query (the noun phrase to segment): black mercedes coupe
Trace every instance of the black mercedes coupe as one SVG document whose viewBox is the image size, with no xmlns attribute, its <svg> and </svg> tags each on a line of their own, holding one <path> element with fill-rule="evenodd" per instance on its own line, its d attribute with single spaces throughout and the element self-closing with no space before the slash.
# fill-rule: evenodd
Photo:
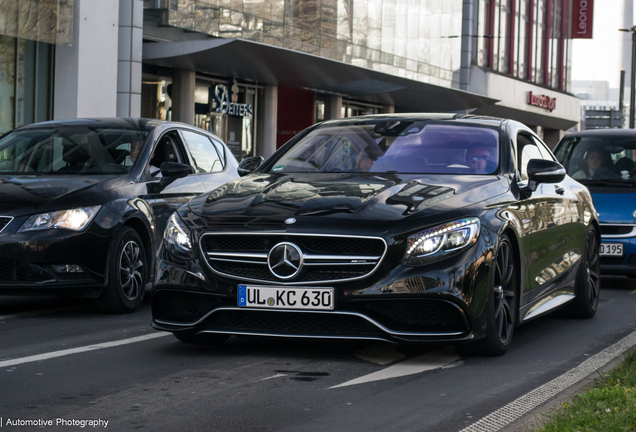
<svg viewBox="0 0 636 432">
<path fill-rule="evenodd" d="M 146 285 L 153 273 L 154 258 L 169 218 L 179 207 L 195 196 L 215 189 L 228 181 L 238 178 L 237 161 L 218 138 L 200 129 L 180 123 L 145 119 L 105 118 L 47 122 L 17 128 L 0 138 L 0 293 L 16 295 L 31 294 L 54 294 L 96 298 L 100 309 L 113 313 L 132 312 L 142 302 Z"/>
<path fill-rule="evenodd" d="M 544 143 L 528 128 L 513 120 L 453 114 L 391 114 L 326 121 L 304 130 L 263 163 L 260 158 L 245 159 L 238 168 L 243 176 L 189 202 L 171 216 L 157 259 L 152 302 L 153 328 L 173 333 L 181 341 L 195 343 L 221 343 L 232 335 L 385 340 L 408 343 L 434 341 L 456 342 L 461 352 L 500 355 L 508 350 L 515 326 L 559 307 L 574 317 L 589 318 L 595 314 L 599 297 L 599 225 L 589 190 L 568 176 Z"/>
</svg>

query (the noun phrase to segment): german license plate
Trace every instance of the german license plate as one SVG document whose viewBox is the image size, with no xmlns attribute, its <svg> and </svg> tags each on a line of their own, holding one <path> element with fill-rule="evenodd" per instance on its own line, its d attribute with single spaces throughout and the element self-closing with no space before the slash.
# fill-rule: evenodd
<svg viewBox="0 0 636 432">
<path fill-rule="evenodd" d="M 623 256 L 623 244 L 619 243 L 601 243 L 599 253 L 599 255 L 604 256 Z"/>
<path fill-rule="evenodd" d="M 238 307 L 245 307 L 281 309 L 320 310 L 334 310 L 334 288 L 328 288 L 279 287 L 245 285 L 238 285 Z"/>
</svg>

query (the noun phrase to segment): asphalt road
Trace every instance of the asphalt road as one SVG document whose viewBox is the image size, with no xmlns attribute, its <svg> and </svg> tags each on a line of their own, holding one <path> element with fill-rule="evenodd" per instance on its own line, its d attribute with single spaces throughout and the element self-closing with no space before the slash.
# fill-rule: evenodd
<svg viewBox="0 0 636 432">
<path fill-rule="evenodd" d="M 517 327 L 512 347 L 506 355 L 498 358 L 460 357 L 451 345 L 404 347 L 379 342 L 306 341 L 286 339 L 231 338 L 223 347 L 196 347 L 178 342 L 172 335 L 155 332 L 150 326 L 150 311 L 148 301 L 134 314 L 118 316 L 100 314 L 90 301 L 40 297 L 36 298 L 0 297 L 0 407 L 3 430 L 87 430 L 95 425 L 80 421 L 102 420 L 95 428 L 117 431 L 216 431 L 220 432 L 301 431 L 460 431 L 485 416 L 563 374 L 636 330 L 636 283 L 623 278 L 604 278 L 598 314 L 592 320 L 576 320 L 549 315 Z M 44 427 L 27 426 L 32 421 L 44 422 Z"/>
</svg>

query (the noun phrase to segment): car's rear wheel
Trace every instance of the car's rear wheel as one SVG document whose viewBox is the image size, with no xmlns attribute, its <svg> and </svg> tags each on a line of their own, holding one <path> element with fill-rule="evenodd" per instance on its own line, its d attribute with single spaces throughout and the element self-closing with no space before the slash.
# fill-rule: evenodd
<svg viewBox="0 0 636 432">
<path fill-rule="evenodd" d="M 479 354 L 487 356 L 496 356 L 503 355 L 508 349 L 512 340 L 518 312 L 518 281 L 514 249 L 508 236 L 504 234 L 501 239 L 493 265 L 493 285 L 489 295 L 486 337 L 478 341 L 471 343 L 456 346 L 460 354 Z"/>
<path fill-rule="evenodd" d="M 199 345 L 207 345 L 211 346 L 216 345 L 221 345 L 230 338 L 230 335 L 224 334 L 220 334 L 204 333 L 198 334 L 192 331 L 181 331 L 179 332 L 174 332 L 173 334 L 179 341 L 190 344 Z"/>
<path fill-rule="evenodd" d="M 578 318 L 590 318 L 595 315 L 598 305 L 601 284 L 600 273 L 599 244 L 595 227 L 591 226 L 587 234 L 585 242 L 585 247 L 578 270 L 575 283 L 575 299 L 567 306 L 566 311 L 570 316 Z"/>
<path fill-rule="evenodd" d="M 148 269 L 145 249 L 139 234 L 133 229 L 129 227 L 124 227 L 113 240 L 113 246 L 108 269 L 108 285 L 97 300 L 99 310 L 110 313 L 128 313 L 134 311 L 141 303 L 144 296 L 146 283 L 148 276 Z"/>
</svg>

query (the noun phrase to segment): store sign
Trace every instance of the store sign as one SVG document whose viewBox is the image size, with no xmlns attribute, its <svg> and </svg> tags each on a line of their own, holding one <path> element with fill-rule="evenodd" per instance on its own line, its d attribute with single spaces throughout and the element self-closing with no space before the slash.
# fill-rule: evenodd
<svg viewBox="0 0 636 432">
<path fill-rule="evenodd" d="M 252 117 L 253 113 L 253 105 L 249 104 L 243 104 L 237 103 L 239 90 L 239 89 L 235 79 L 231 88 L 232 92 L 231 96 L 226 86 L 222 84 L 217 84 L 213 90 L 213 95 L 212 107 L 214 112 L 243 117 Z"/>
<path fill-rule="evenodd" d="M 573 39 L 577 38 L 592 39 L 593 17 L 593 0 L 573 0 L 571 35 Z"/>
<path fill-rule="evenodd" d="M 530 91 L 528 92 L 527 103 L 530 105 L 539 107 L 547 110 L 551 113 L 556 107 L 556 98 L 552 98 L 546 95 L 538 95 L 534 94 Z"/>
</svg>

